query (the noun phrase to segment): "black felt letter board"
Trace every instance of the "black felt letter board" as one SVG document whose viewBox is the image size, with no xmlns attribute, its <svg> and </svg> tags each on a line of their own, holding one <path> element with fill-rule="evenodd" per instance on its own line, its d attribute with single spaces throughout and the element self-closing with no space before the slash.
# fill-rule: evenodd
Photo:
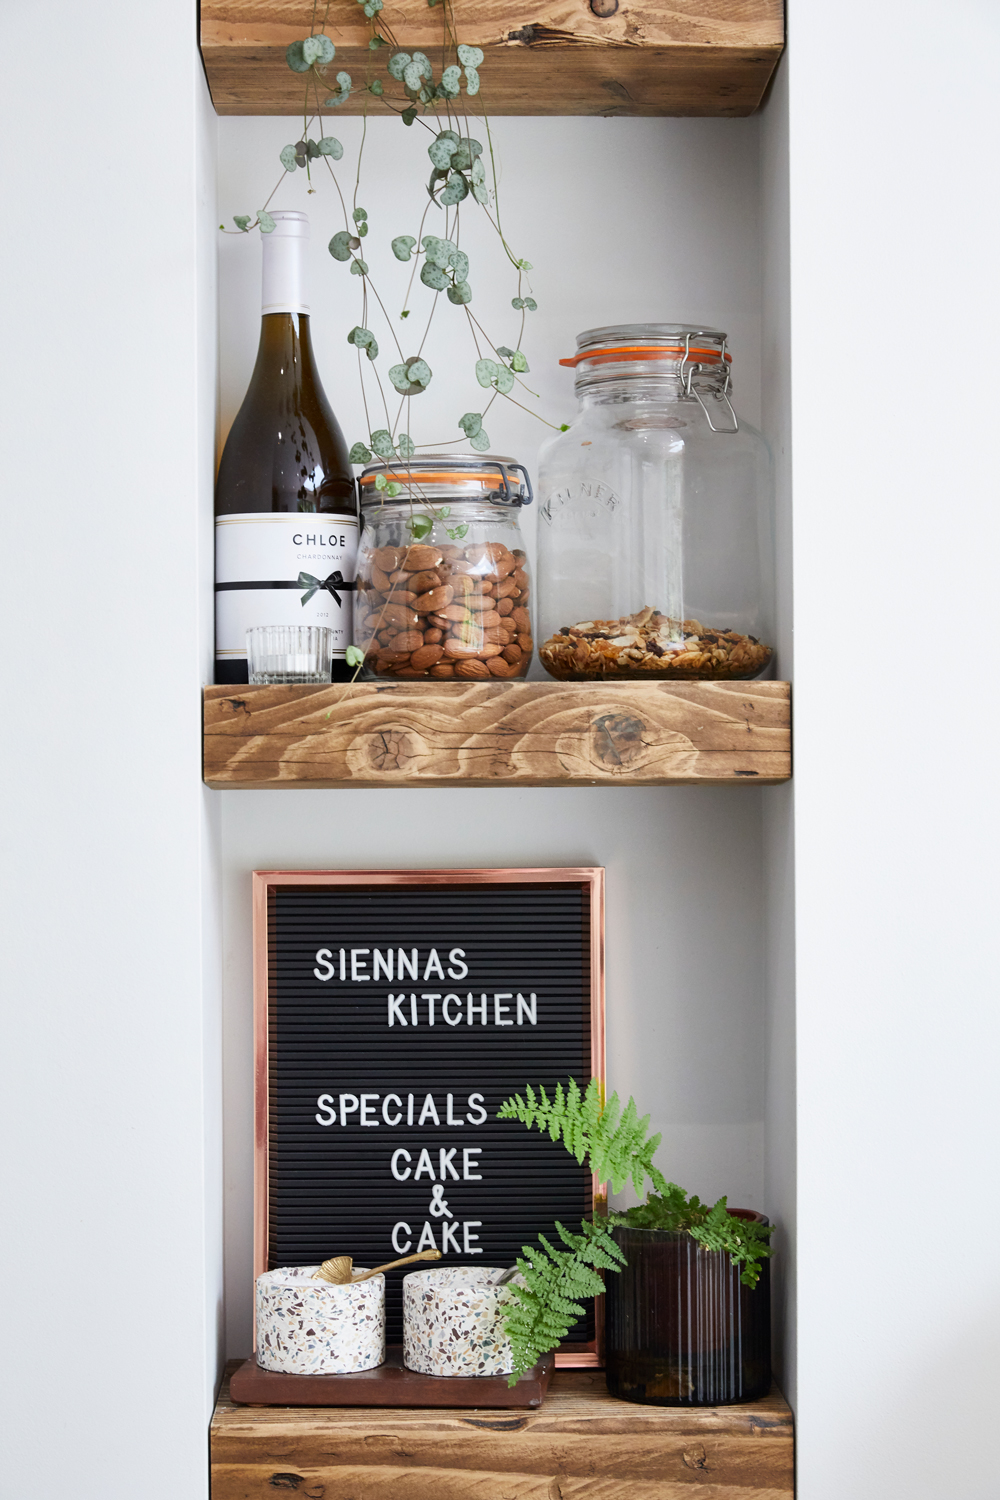
<svg viewBox="0 0 1000 1500">
<path fill-rule="evenodd" d="M 258 1269 L 317 1263 L 336 1254 L 352 1254 L 356 1266 L 371 1267 L 424 1247 L 443 1249 L 442 1265 L 507 1266 L 540 1231 L 554 1238 L 556 1219 L 573 1229 L 593 1209 L 590 1173 L 548 1137 L 494 1117 L 501 1101 L 527 1084 L 588 1080 L 604 1052 L 592 1011 L 601 1009 L 593 936 L 601 931 L 602 871 L 425 873 L 424 883 L 398 883 L 395 877 L 262 873 L 256 919 L 266 921 L 266 985 L 258 972 L 258 1096 L 258 1168 Z M 387 1276 L 387 1341 L 401 1342 L 401 1270 Z M 577 1347 L 593 1340 L 593 1314 L 571 1335 Z M 264 950 L 258 934 L 258 969 Z"/>
</svg>

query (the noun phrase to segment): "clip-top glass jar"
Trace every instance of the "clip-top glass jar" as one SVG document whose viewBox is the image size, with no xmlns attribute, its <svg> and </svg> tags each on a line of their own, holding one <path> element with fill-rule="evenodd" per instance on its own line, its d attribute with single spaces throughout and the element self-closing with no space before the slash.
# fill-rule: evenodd
<svg viewBox="0 0 1000 1500">
<path fill-rule="evenodd" d="M 550 441 L 540 454 L 538 563 L 540 660 L 555 678 L 753 678 L 768 669 L 773 643 L 772 494 L 769 453 L 763 437 L 735 414 L 730 399 L 730 359 L 724 333 L 670 323 L 602 327 L 579 334 L 577 356 L 560 363 L 574 367 L 580 409 L 570 428 Z"/>
<path fill-rule="evenodd" d="M 374 463 L 366 467 L 359 478 L 362 524 L 354 621 L 354 641 L 365 653 L 367 665 L 378 674 L 401 678 L 484 680 L 520 677 L 527 673 L 532 653 L 529 574 L 519 526 L 520 507 L 532 501 L 531 485 L 524 467 L 508 458 L 430 455 L 405 460 Z"/>
</svg>

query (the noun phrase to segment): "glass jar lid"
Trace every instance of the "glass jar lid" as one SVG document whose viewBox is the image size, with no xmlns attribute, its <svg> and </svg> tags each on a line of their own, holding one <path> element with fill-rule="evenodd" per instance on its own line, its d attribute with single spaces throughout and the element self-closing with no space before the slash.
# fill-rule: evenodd
<svg viewBox="0 0 1000 1500">
<path fill-rule="evenodd" d="M 523 465 L 508 457 L 479 458 L 468 455 L 427 454 L 404 459 L 388 459 L 367 464 L 358 479 L 361 506 L 409 501 L 446 500 L 451 504 L 467 501 L 517 507 L 530 504 L 534 497 L 528 472 Z M 387 495 L 388 484 L 401 486 L 398 491 Z M 385 485 L 377 485 L 379 475 L 384 477 Z"/>
<path fill-rule="evenodd" d="M 560 360 L 561 365 L 576 369 L 578 378 L 606 367 L 652 365 L 660 375 L 683 376 L 687 367 L 695 363 L 705 370 L 728 370 L 732 358 L 727 351 L 727 335 L 722 331 L 681 324 L 650 324 L 608 325 L 587 330 L 577 335 L 577 352 L 573 357 Z M 612 369 L 606 370 L 607 374 L 624 373 Z"/>
</svg>

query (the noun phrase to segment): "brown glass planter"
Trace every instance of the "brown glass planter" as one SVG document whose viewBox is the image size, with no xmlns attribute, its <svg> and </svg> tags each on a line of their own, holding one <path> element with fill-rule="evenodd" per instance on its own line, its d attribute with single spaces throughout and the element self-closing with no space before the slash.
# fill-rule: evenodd
<svg viewBox="0 0 1000 1500">
<path fill-rule="evenodd" d="M 613 1396 L 643 1404 L 678 1406 L 721 1405 L 753 1400 L 765 1396 L 770 1388 L 770 1263 L 764 1259 L 756 1289 L 742 1285 L 727 1253 L 703 1250 L 688 1234 L 620 1226 L 612 1234 L 629 1262 L 621 1272 L 606 1277 L 605 1326 L 607 1386 Z M 733 1209 L 734 1215 L 766 1224 L 768 1220 L 753 1211 Z"/>
</svg>

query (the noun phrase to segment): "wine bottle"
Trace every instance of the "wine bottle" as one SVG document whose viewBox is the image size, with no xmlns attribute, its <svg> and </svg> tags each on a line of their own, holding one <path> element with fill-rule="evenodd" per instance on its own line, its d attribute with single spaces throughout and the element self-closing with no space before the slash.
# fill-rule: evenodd
<svg viewBox="0 0 1000 1500">
<path fill-rule="evenodd" d="M 263 254 L 262 328 L 256 362 L 247 392 L 225 443 L 216 486 L 216 683 L 248 682 L 246 630 L 257 625 L 324 625 L 334 629 L 334 679 L 346 677 L 345 651 L 352 641 L 352 608 L 358 533 L 355 485 L 344 438 L 320 383 L 311 344 L 309 306 L 304 299 L 303 261 L 309 226 L 306 214 L 296 211 L 274 210 L 275 230 L 261 235 Z"/>
</svg>

